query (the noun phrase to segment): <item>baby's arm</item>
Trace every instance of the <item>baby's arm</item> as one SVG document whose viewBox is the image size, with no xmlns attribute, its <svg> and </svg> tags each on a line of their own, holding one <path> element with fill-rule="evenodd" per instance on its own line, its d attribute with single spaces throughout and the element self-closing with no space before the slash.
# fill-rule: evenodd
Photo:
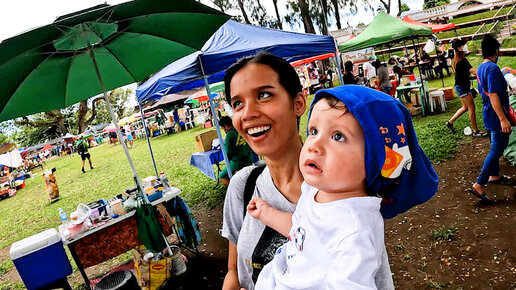
<svg viewBox="0 0 516 290">
<path fill-rule="evenodd" d="M 284 212 L 276 209 L 270 206 L 267 202 L 260 198 L 256 197 L 252 198 L 247 207 L 249 214 L 256 219 L 260 220 L 261 222 L 275 230 L 284 236 L 287 237 L 292 226 L 292 213 Z"/>
</svg>

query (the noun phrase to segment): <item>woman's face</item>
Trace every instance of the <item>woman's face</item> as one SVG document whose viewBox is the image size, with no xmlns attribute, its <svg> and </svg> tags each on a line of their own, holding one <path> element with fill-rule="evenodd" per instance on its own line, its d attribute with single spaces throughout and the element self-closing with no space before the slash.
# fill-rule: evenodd
<svg viewBox="0 0 516 290">
<path fill-rule="evenodd" d="M 231 105 L 234 111 L 233 124 L 235 128 L 257 154 L 270 158 L 281 155 L 286 150 L 292 149 L 292 145 L 300 144 L 297 126 L 297 118 L 304 113 L 306 106 L 306 100 L 301 92 L 293 99 L 279 82 L 279 75 L 268 65 L 252 63 L 245 66 L 234 75 L 230 83 L 231 93 Z"/>
</svg>

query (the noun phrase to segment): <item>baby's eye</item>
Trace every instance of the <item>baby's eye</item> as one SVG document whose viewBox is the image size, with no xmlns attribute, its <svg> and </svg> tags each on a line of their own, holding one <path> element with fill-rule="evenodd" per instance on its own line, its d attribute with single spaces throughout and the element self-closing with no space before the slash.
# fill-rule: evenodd
<svg viewBox="0 0 516 290">
<path fill-rule="evenodd" d="M 267 98 L 271 96 L 271 94 L 267 92 L 260 92 L 258 97 L 259 99 L 263 99 Z"/>
<path fill-rule="evenodd" d="M 232 108 L 235 109 L 242 105 L 242 102 L 240 100 L 236 100 L 232 102 Z"/>
<path fill-rule="evenodd" d="M 333 140 L 340 142 L 345 142 L 346 140 L 345 135 L 340 132 L 335 132 L 332 137 Z"/>
<path fill-rule="evenodd" d="M 318 132 L 316 128 L 310 128 L 309 131 L 309 135 L 310 135 L 312 136 L 317 134 Z"/>
</svg>

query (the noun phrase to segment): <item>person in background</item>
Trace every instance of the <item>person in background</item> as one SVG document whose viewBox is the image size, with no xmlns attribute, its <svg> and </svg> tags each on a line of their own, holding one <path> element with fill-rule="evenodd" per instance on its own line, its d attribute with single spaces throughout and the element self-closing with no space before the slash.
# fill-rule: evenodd
<svg viewBox="0 0 516 290">
<path fill-rule="evenodd" d="M 88 142 L 86 141 L 87 140 L 81 139 L 77 141 L 77 151 L 80 156 L 81 156 L 82 164 L 82 168 L 81 170 L 84 174 L 85 172 L 84 166 L 85 164 L 85 160 L 88 159 L 90 169 L 94 169 L 93 164 L 92 166 L 91 156 L 89 152 L 88 151 Z"/>
<path fill-rule="evenodd" d="M 411 74 L 411 73 L 405 70 L 400 68 L 398 65 L 396 65 L 393 67 L 393 71 L 396 75 L 399 82 L 400 82 L 403 76 Z"/>
<path fill-rule="evenodd" d="M 347 61 L 344 66 L 344 73 L 343 77 L 344 83 L 345 85 L 352 84 L 357 84 L 357 82 L 356 78 L 353 74 L 353 64 L 351 61 Z"/>
<path fill-rule="evenodd" d="M 330 65 L 326 71 L 327 78 L 328 82 L 328 86 L 329 88 L 333 87 L 333 74 L 334 72 Z"/>
<path fill-rule="evenodd" d="M 487 136 L 487 132 L 480 132 L 477 125 L 476 116 L 475 105 L 471 91 L 471 82 L 469 78 L 470 74 L 476 75 L 476 70 L 471 65 L 465 56 L 463 49 L 463 47 L 466 42 L 457 38 L 452 44 L 453 49 L 455 50 L 453 62 L 452 64 L 455 71 L 455 91 L 460 98 L 462 105 L 450 119 L 444 124 L 449 128 L 451 132 L 455 133 L 454 121 L 467 111 L 468 112 L 471 125 L 473 131 L 472 136 L 475 137 L 483 137 Z"/>
<path fill-rule="evenodd" d="M 390 83 L 389 74 L 387 67 L 384 65 L 378 60 L 376 60 L 373 64 L 377 71 L 378 79 L 378 85 L 382 92 L 389 94 L 392 88 L 392 84 Z"/>
<path fill-rule="evenodd" d="M 477 70 L 478 89 L 483 101 L 483 111 L 484 125 L 490 134 L 491 140 L 490 150 L 485 160 L 480 173 L 476 181 L 471 188 L 467 189 L 468 192 L 478 197 L 483 201 L 489 201 L 486 192 L 487 183 L 493 183 L 511 185 L 513 181 L 511 177 L 500 174 L 499 160 L 508 145 L 510 135 L 512 131 L 511 124 L 508 118 L 509 108 L 509 98 L 507 90 L 507 83 L 497 63 L 499 56 L 500 43 L 492 36 L 488 33 L 481 42 L 481 47 L 484 60 L 479 66 Z"/>
<path fill-rule="evenodd" d="M 220 119 L 219 123 L 220 127 L 224 130 L 226 134 L 225 141 L 225 147 L 226 151 L 229 161 L 229 166 L 233 175 L 237 172 L 244 167 L 248 166 L 253 164 L 253 153 L 251 149 L 242 136 L 238 134 L 238 133 L 233 126 L 232 120 L 229 116 L 225 116 Z M 224 168 L 219 175 L 220 181 L 227 186 L 229 183 L 229 178 L 227 168 Z"/>
<path fill-rule="evenodd" d="M 437 55 L 437 59 L 438 65 L 434 68 L 436 76 L 441 78 L 444 77 L 443 70 L 444 68 L 447 72 L 448 76 L 450 75 L 449 69 L 444 51 L 438 50 L 436 50 Z"/>
<path fill-rule="evenodd" d="M 371 78 L 376 77 L 376 68 L 372 65 L 370 61 L 369 61 L 365 63 L 364 63 L 363 67 L 364 73 L 364 77 L 365 77 L 368 82 Z"/>
</svg>

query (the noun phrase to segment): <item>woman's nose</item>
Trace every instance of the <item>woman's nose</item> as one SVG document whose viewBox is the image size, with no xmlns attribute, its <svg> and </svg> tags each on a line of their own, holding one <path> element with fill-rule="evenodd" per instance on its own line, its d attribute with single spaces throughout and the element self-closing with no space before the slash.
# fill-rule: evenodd
<svg viewBox="0 0 516 290">
<path fill-rule="evenodd" d="M 246 102 L 244 105 L 242 118 L 244 121 L 248 121 L 258 117 L 259 115 L 259 108 L 257 104 L 252 102 Z"/>
</svg>

